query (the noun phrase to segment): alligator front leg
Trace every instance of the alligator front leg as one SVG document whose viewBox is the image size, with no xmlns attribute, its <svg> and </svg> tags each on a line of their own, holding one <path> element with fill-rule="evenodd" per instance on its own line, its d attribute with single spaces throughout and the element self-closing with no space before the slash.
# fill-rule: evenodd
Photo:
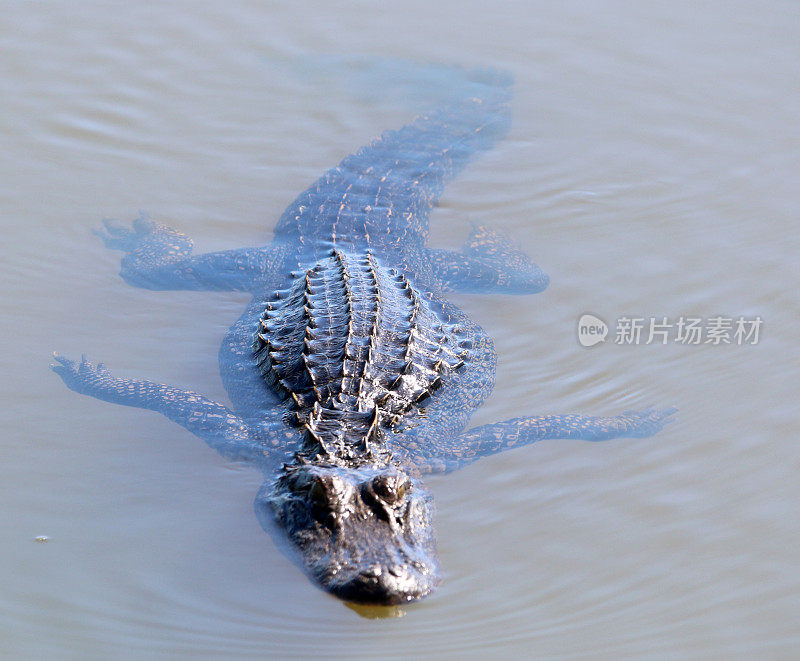
<svg viewBox="0 0 800 661">
<path fill-rule="evenodd" d="M 485 425 L 469 430 L 451 440 L 439 439 L 429 445 L 435 448 L 435 454 L 421 457 L 416 461 L 421 472 L 451 472 L 484 457 L 546 439 L 576 439 L 590 441 L 599 441 L 627 437 L 649 437 L 660 431 L 664 425 L 670 422 L 676 409 L 670 408 L 661 410 L 649 409 L 641 412 L 627 411 L 620 415 L 608 417 L 573 415 L 553 415 L 519 418 Z"/>
<path fill-rule="evenodd" d="M 129 226 L 106 220 L 102 229 L 94 230 L 108 248 L 121 250 L 126 253 L 122 259 L 120 276 L 131 285 L 153 290 L 251 290 L 275 270 L 282 251 L 274 247 L 258 248 L 246 248 L 191 256 L 193 242 L 188 236 L 169 227 L 156 223 L 141 216 Z"/>
<path fill-rule="evenodd" d="M 264 428 L 251 424 L 233 413 L 226 407 L 196 393 L 144 380 L 116 378 L 101 364 L 90 363 L 85 356 L 78 363 L 54 353 L 57 364 L 50 366 L 71 390 L 109 402 L 151 410 L 162 414 L 204 440 L 210 446 L 227 458 L 235 460 L 246 460 L 258 463 L 265 461 L 271 445 L 265 437 Z"/>
<path fill-rule="evenodd" d="M 474 228 L 460 252 L 434 249 L 429 250 L 427 255 L 434 279 L 446 290 L 475 293 L 484 292 L 515 294 L 537 293 L 545 289 L 549 282 L 549 277 L 506 237 L 499 233 L 484 227 L 479 226 Z"/>
</svg>

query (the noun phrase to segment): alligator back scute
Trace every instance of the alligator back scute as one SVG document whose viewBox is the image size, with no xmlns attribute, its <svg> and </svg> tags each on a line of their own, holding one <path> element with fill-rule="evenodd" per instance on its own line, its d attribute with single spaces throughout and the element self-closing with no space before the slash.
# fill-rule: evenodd
<svg viewBox="0 0 800 661">
<path fill-rule="evenodd" d="M 337 437 L 350 433 L 363 440 L 376 426 L 389 425 L 432 393 L 449 373 L 463 365 L 458 329 L 442 321 L 431 306 L 399 271 L 381 267 L 370 251 L 354 256 L 337 250 L 298 276 L 289 291 L 277 292 L 260 318 L 253 347 L 261 373 L 272 383 L 276 383 L 296 405 L 299 423 L 309 425 L 312 433 Z"/>
</svg>

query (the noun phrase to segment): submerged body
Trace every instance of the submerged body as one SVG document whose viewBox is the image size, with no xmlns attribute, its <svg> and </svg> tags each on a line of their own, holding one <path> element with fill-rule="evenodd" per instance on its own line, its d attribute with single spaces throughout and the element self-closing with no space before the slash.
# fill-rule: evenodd
<svg viewBox="0 0 800 661">
<path fill-rule="evenodd" d="M 257 464 L 267 478 L 256 499 L 256 512 L 266 529 L 276 520 L 298 551 L 308 572 L 320 586 L 346 600 L 380 604 L 404 603 L 427 595 L 439 581 L 430 499 L 420 479 L 425 472 L 456 470 L 480 457 L 545 438 L 580 438 L 588 440 L 650 435 L 662 428 L 672 411 L 629 412 L 615 417 L 559 416 L 522 417 L 465 431 L 470 415 L 492 392 L 496 360 L 492 341 L 481 328 L 442 296 L 447 290 L 534 293 L 547 287 L 547 277 L 506 239 L 485 227 L 474 230 L 462 252 L 427 249 L 428 217 L 445 183 L 474 155 L 502 137 L 508 124 L 509 81 L 485 73 L 465 81 L 448 104 L 350 155 L 299 196 L 283 213 L 270 245 L 192 257 L 190 239 L 173 229 L 139 218 L 131 228 L 109 223 L 99 233 L 108 247 L 123 250 L 122 276 L 133 285 L 154 289 L 219 289 L 251 291 L 253 301 L 227 334 L 220 351 L 220 371 L 233 408 L 213 402 L 198 394 L 147 381 L 115 378 L 101 365 L 59 357 L 55 370 L 72 389 L 107 401 L 159 411 L 196 434 L 225 456 Z"/>
</svg>

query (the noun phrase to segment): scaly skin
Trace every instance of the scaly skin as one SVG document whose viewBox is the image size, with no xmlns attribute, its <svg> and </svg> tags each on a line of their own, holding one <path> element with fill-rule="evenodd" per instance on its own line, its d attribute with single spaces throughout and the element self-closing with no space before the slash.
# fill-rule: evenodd
<svg viewBox="0 0 800 661">
<path fill-rule="evenodd" d="M 602 418 L 575 415 L 522 417 L 465 431 L 471 414 L 492 392 L 496 362 L 493 342 L 480 327 L 442 296 L 448 291 L 490 291 L 519 294 L 536 293 L 547 287 L 548 277 L 506 238 L 487 228 L 475 228 L 461 252 L 427 249 L 428 218 L 445 184 L 477 152 L 487 149 L 506 132 L 510 85 L 497 74 L 466 76 L 460 96 L 397 131 L 388 132 L 326 173 L 286 209 L 268 246 L 192 256 L 192 240 L 175 230 L 140 217 L 131 227 L 107 221 L 98 233 L 108 247 L 123 251 L 121 276 L 132 285 L 150 289 L 244 290 L 253 293 L 252 302 L 226 335 L 219 353 L 221 374 L 233 408 L 210 401 L 200 395 L 147 381 L 116 378 L 104 366 L 57 356 L 54 369 L 71 389 L 106 401 L 158 411 L 199 436 L 226 457 L 256 464 L 268 478 L 256 498 L 256 512 L 266 530 L 275 520 L 292 541 L 312 578 L 323 588 L 346 600 L 387 605 L 411 601 L 427 595 L 439 581 L 429 496 L 420 479 L 425 473 L 455 470 L 479 458 L 548 438 L 604 439 L 650 436 L 668 422 L 673 410 L 649 410 Z"/>
</svg>

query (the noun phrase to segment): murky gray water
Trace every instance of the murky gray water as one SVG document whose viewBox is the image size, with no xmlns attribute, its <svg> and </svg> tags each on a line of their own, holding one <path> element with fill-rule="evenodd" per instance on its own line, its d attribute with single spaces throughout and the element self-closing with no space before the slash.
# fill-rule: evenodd
<svg viewBox="0 0 800 661">
<path fill-rule="evenodd" d="M 222 3 L 6 3 L 0 25 L 0 198 L 4 251 L 0 584 L 0 652 L 7 658 L 206 658 L 508 656 L 520 658 L 793 658 L 800 647 L 800 548 L 797 350 L 800 144 L 800 11 L 794 2 L 638 4 L 634 3 L 445 3 L 296 3 L 282 7 L 243 1 Z M 378 133 L 409 120 L 413 107 L 291 66 L 311 54 L 356 54 L 505 68 L 517 78 L 510 137 L 449 187 L 432 221 L 437 244 L 457 248 L 473 221 L 505 229 L 551 275 L 551 288 L 536 297 L 452 297 L 496 338 L 500 359 L 496 394 L 473 420 L 478 424 L 537 412 L 611 413 L 651 405 L 679 406 L 679 421 L 654 438 L 595 444 L 551 441 L 481 461 L 458 473 L 429 480 L 437 502 L 439 542 L 446 581 L 432 597 L 387 619 L 369 619 L 316 589 L 262 532 L 251 509 L 260 476 L 223 461 L 193 436 L 154 414 L 110 405 L 70 393 L 47 368 L 51 350 L 103 360 L 120 374 L 187 386 L 224 401 L 215 358 L 219 340 L 247 300 L 239 295 L 135 290 L 116 277 L 119 254 L 106 251 L 90 230 L 104 215 L 132 219 L 140 208 L 195 237 L 198 252 L 262 242 L 287 203 L 323 171 Z M 612 322 L 619 317 L 763 317 L 762 337 L 756 346 L 615 345 L 581 348 L 574 337 L 577 317 L 586 311 Z"/>
</svg>

